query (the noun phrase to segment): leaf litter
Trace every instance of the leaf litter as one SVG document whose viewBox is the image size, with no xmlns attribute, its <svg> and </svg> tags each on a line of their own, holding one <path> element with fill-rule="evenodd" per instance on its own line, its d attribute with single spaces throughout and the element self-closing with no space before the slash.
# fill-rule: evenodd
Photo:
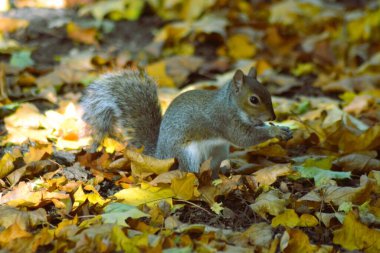
<svg viewBox="0 0 380 253">
<path fill-rule="evenodd" d="M 22 1 L 14 1 L 15 8 L 1 14 L 0 39 L 1 62 L 0 67 L 1 148 L 0 153 L 0 248 L 13 252 L 113 252 L 117 251 L 132 252 L 334 252 L 345 251 L 378 252 L 380 224 L 380 144 L 379 39 L 379 2 L 370 0 L 366 5 L 353 1 L 279 1 L 272 3 L 265 1 L 196 1 L 117 1 L 112 5 L 106 1 L 79 1 L 70 1 L 77 9 L 47 11 L 33 7 L 27 16 Z M 80 118 L 81 110 L 78 104 L 82 89 L 103 73 L 141 66 L 158 81 L 160 98 L 164 109 L 179 92 L 196 88 L 215 89 L 231 78 L 236 67 L 247 71 L 252 65 L 257 68 L 260 79 L 274 95 L 273 100 L 279 124 L 291 127 L 294 137 L 286 143 L 274 139 L 246 149 L 232 148 L 231 159 L 224 162 L 225 172 L 213 180 L 209 162 L 203 163 L 199 175 L 178 170 L 174 159 L 160 160 L 145 155 L 124 142 L 107 139 L 96 153 L 90 153 L 86 148 L 92 140 Z"/>
</svg>

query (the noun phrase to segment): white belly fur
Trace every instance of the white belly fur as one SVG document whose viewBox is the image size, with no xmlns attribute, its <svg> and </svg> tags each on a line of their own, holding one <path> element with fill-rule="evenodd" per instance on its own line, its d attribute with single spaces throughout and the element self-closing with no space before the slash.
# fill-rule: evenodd
<svg viewBox="0 0 380 253">
<path fill-rule="evenodd" d="M 198 172 L 200 164 L 206 160 L 210 158 L 210 155 L 215 147 L 222 145 L 227 145 L 230 143 L 229 142 L 223 139 L 219 138 L 217 139 L 211 139 L 203 141 L 193 141 L 188 144 L 185 148 L 187 155 L 188 162 L 189 168 L 192 172 Z"/>
</svg>

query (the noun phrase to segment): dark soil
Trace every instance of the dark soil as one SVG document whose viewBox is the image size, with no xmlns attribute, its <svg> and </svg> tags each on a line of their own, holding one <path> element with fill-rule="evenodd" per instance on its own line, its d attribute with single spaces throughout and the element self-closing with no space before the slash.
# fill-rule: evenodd
<svg viewBox="0 0 380 253">
<path fill-rule="evenodd" d="M 102 36 L 100 45 L 98 46 L 77 44 L 68 38 L 66 32 L 66 24 L 70 21 L 81 23 L 94 21 L 93 17 L 79 17 L 74 10 L 64 9 L 47 9 L 25 8 L 14 9 L 2 15 L 8 17 L 25 19 L 30 22 L 29 26 L 23 30 L 19 30 L 11 36 L 22 44 L 30 48 L 34 49 L 32 57 L 35 61 L 35 68 L 41 70 L 48 70 L 57 64 L 56 57 L 66 55 L 74 48 L 81 50 L 94 50 L 100 52 L 107 52 L 127 50 L 133 54 L 137 53 L 153 40 L 153 31 L 162 24 L 159 18 L 152 16 L 144 16 L 138 21 L 120 21 L 114 23 L 115 27 L 112 32 Z M 9 60 L 9 55 L 0 55 L 0 60 Z"/>
</svg>

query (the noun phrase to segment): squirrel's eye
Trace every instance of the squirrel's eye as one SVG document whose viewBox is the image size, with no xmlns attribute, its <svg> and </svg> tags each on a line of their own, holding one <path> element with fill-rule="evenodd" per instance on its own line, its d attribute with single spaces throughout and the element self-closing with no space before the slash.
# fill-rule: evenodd
<svg viewBox="0 0 380 253">
<path fill-rule="evenodd" d="M 249 99 L 250 103 L 255 105 L 259 103 L 259 99 L 255 96 L 251 96 Z"/>
</svg>

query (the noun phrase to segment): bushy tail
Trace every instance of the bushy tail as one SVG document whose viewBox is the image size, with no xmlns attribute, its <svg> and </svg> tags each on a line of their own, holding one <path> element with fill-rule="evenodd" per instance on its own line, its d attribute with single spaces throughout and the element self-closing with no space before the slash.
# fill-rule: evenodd
<svg viewBox="0 0 380 253">
<path fill-rule="evenodd" d="M 162 116 L 157 94 L 157 86 L 154 80 L 143 71 L 129 70 L 125 71 L 106 75 L 96 81 L 88 87 L 81 103 L 83 110 L 83 120 L 88 124 L 92 131 L 94 138 L 94 146 L 98 146 L 103 139 L 107 136 L 119 139 L 120 133 L 127 136 L 132 144 L 138 147 L 145 146 L 144 153 L 153 155 L 155 152 Z"/>
</svg>

